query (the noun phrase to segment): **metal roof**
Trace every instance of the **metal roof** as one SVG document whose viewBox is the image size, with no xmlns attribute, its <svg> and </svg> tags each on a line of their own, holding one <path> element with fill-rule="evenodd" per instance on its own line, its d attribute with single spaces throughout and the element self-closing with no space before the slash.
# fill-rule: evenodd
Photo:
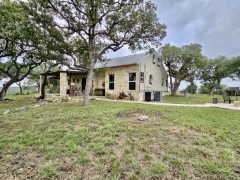
<svg viewBox="0 0 240 180">
<path fill-rule="evenodd" d="M 75 74 L 85 74 L 88 72 L 86 71 L 72 70 L 65 70 L 67 71 L 59 70 L 61 71 L 52 72 L 42 73 L 38 75 L 46 75 L 44 74 L 51 75 L 59 75 L 60 73 Z"/>
<path fill-rule="evenodd" d="M 95 70 L 96 69 L 107 67 L 111 67 L 127 65 L 136 64 L 140 63 L 146 56 L 148 54 L 144 53 L 142 53 L 140 54 L 131 55 L 127 56 L 114 58 L 107 60 L 109 61 L 103 62 L 97 62 L 95 66 Z"/>
</svg>

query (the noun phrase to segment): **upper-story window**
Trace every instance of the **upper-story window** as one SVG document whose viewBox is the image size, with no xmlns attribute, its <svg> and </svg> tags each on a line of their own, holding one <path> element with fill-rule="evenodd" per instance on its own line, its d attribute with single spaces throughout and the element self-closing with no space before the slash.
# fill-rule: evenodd
<svg viewBox="0 0 240 180">
<path fill-rule="evenodd" d="M 156 59 L 154 54 L 153 56 L 153 61 L 154 65 L 156 63 Z"/>
<path fill-rule="evenodd" d="M 140 82 L 143 83 L 144 83 L 144 72 L 141 72 L 140 75 Z"/>
<path fill-rule="evenodd" d="M 149 84 L 152 84 L 153 82 L 153 75 L 149 75 Z"/>
<path fill-rule="evenodd" d="M 160 66 L 160 58 L 158 58 L 157 65 Z"/>
<path fill-rule="evenodd" d="M 115 77 L 114 79 L 114 74 L 110 74 L 109 77 L 109 90 L 114 90 L 114 81 Z"/>
<path fill-rule="evenodd" d="M 129 90 L 136 90 L 136 73 L 129 73 Z"/>
</svg>

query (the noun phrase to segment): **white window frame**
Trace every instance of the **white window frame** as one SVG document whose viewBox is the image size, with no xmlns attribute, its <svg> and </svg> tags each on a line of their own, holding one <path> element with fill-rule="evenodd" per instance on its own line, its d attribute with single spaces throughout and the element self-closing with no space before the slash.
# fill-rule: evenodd
<svg viewBox="0 0 240 180">
<path fill-rule="evenodd" d="M 153 75 L 149 75 L 149 84 L 153 84 Z"/>
<path fill-rule="evenodd" d="M 133 73 L 129 73 L 129 90 L 132 91 L 136 90 L 136 72 L 131 72 Z M 130 74 L 135 74 L 135 80 L 134 81 L 130 81 Z M 130 83 L 135 83 L 135 89 L 130 89 Z"/>
<path fill-rule="evenodd" d="M 140 72 L 140 82 L 143 83 L 144 83 L 144 72 Z"/>
</svg>

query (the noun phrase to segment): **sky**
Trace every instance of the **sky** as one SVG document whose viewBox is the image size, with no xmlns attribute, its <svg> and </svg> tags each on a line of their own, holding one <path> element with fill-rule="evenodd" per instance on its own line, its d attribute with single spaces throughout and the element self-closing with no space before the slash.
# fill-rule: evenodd
<svg viewBox="0 0 240 180">
<path fill-rule="evenodd" d="M 203 54 L 209 58 L 214 58 L 220 55 L 224 55 L 228 57 L 231 57 L 240 55 L 240 18 L 240 0 L 152 0 L 158 7 L 157 14 L 159 19 L 161 23 L 165 23 L 167 26 L 167 35 L 162 42 L 163 45 L 167 43 L 174 44 L 172 45 L 180 46 L 192 43 L 198 43 L 202 45 L 203 49 Z M 109 56 L 114 57 L 126 55 L 131 54 L 126 47 L 121 50 L 115 53 L 110 53 Z"/>
<path fill-rule="evenodd" d="M 163 45 L 169 43 L 173 45 L 180 46 L 192 43 L 198 43 L 202 45 L 203 53 L 206 56 L 211 59 L 223 54 L 228 57 L 240 56 L 240 0 L 152 0 L 158 7 L 157 14 L 161 23 L 165 23 L 167 26 L 167 35 L 162 42 Z M 126 47 L 117 52 L 108 54 L 111 57 L 117 57 L 131 54 L 127 47 Z M 240 81 L 233 81 L 228 78 L 222 81 L 222 83 L 231 86 L 240 86 Z M 184 88 L 187 85 L 183 83 L 180 89 Z"/>
</svg>

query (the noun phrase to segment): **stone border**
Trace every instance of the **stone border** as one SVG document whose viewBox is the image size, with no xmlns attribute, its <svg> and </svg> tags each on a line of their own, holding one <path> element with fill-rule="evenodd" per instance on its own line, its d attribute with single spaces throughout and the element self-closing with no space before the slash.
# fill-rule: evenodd
<svg viewBox="0 0 240 180">
<path fill-rule="evenodd" d="M 40 103 L 33 106 L 29 106 L 13 109 L 9 110 L 11 109 L 4 111 L 6 112 L 0 113 L 0 115 L 4 115 L 11 114 L 23 111 L 25 111 L 30 109 L 34 109 L 39 107 L 48 105 L 48 102 L 44 101 Z"/>
</svg>

